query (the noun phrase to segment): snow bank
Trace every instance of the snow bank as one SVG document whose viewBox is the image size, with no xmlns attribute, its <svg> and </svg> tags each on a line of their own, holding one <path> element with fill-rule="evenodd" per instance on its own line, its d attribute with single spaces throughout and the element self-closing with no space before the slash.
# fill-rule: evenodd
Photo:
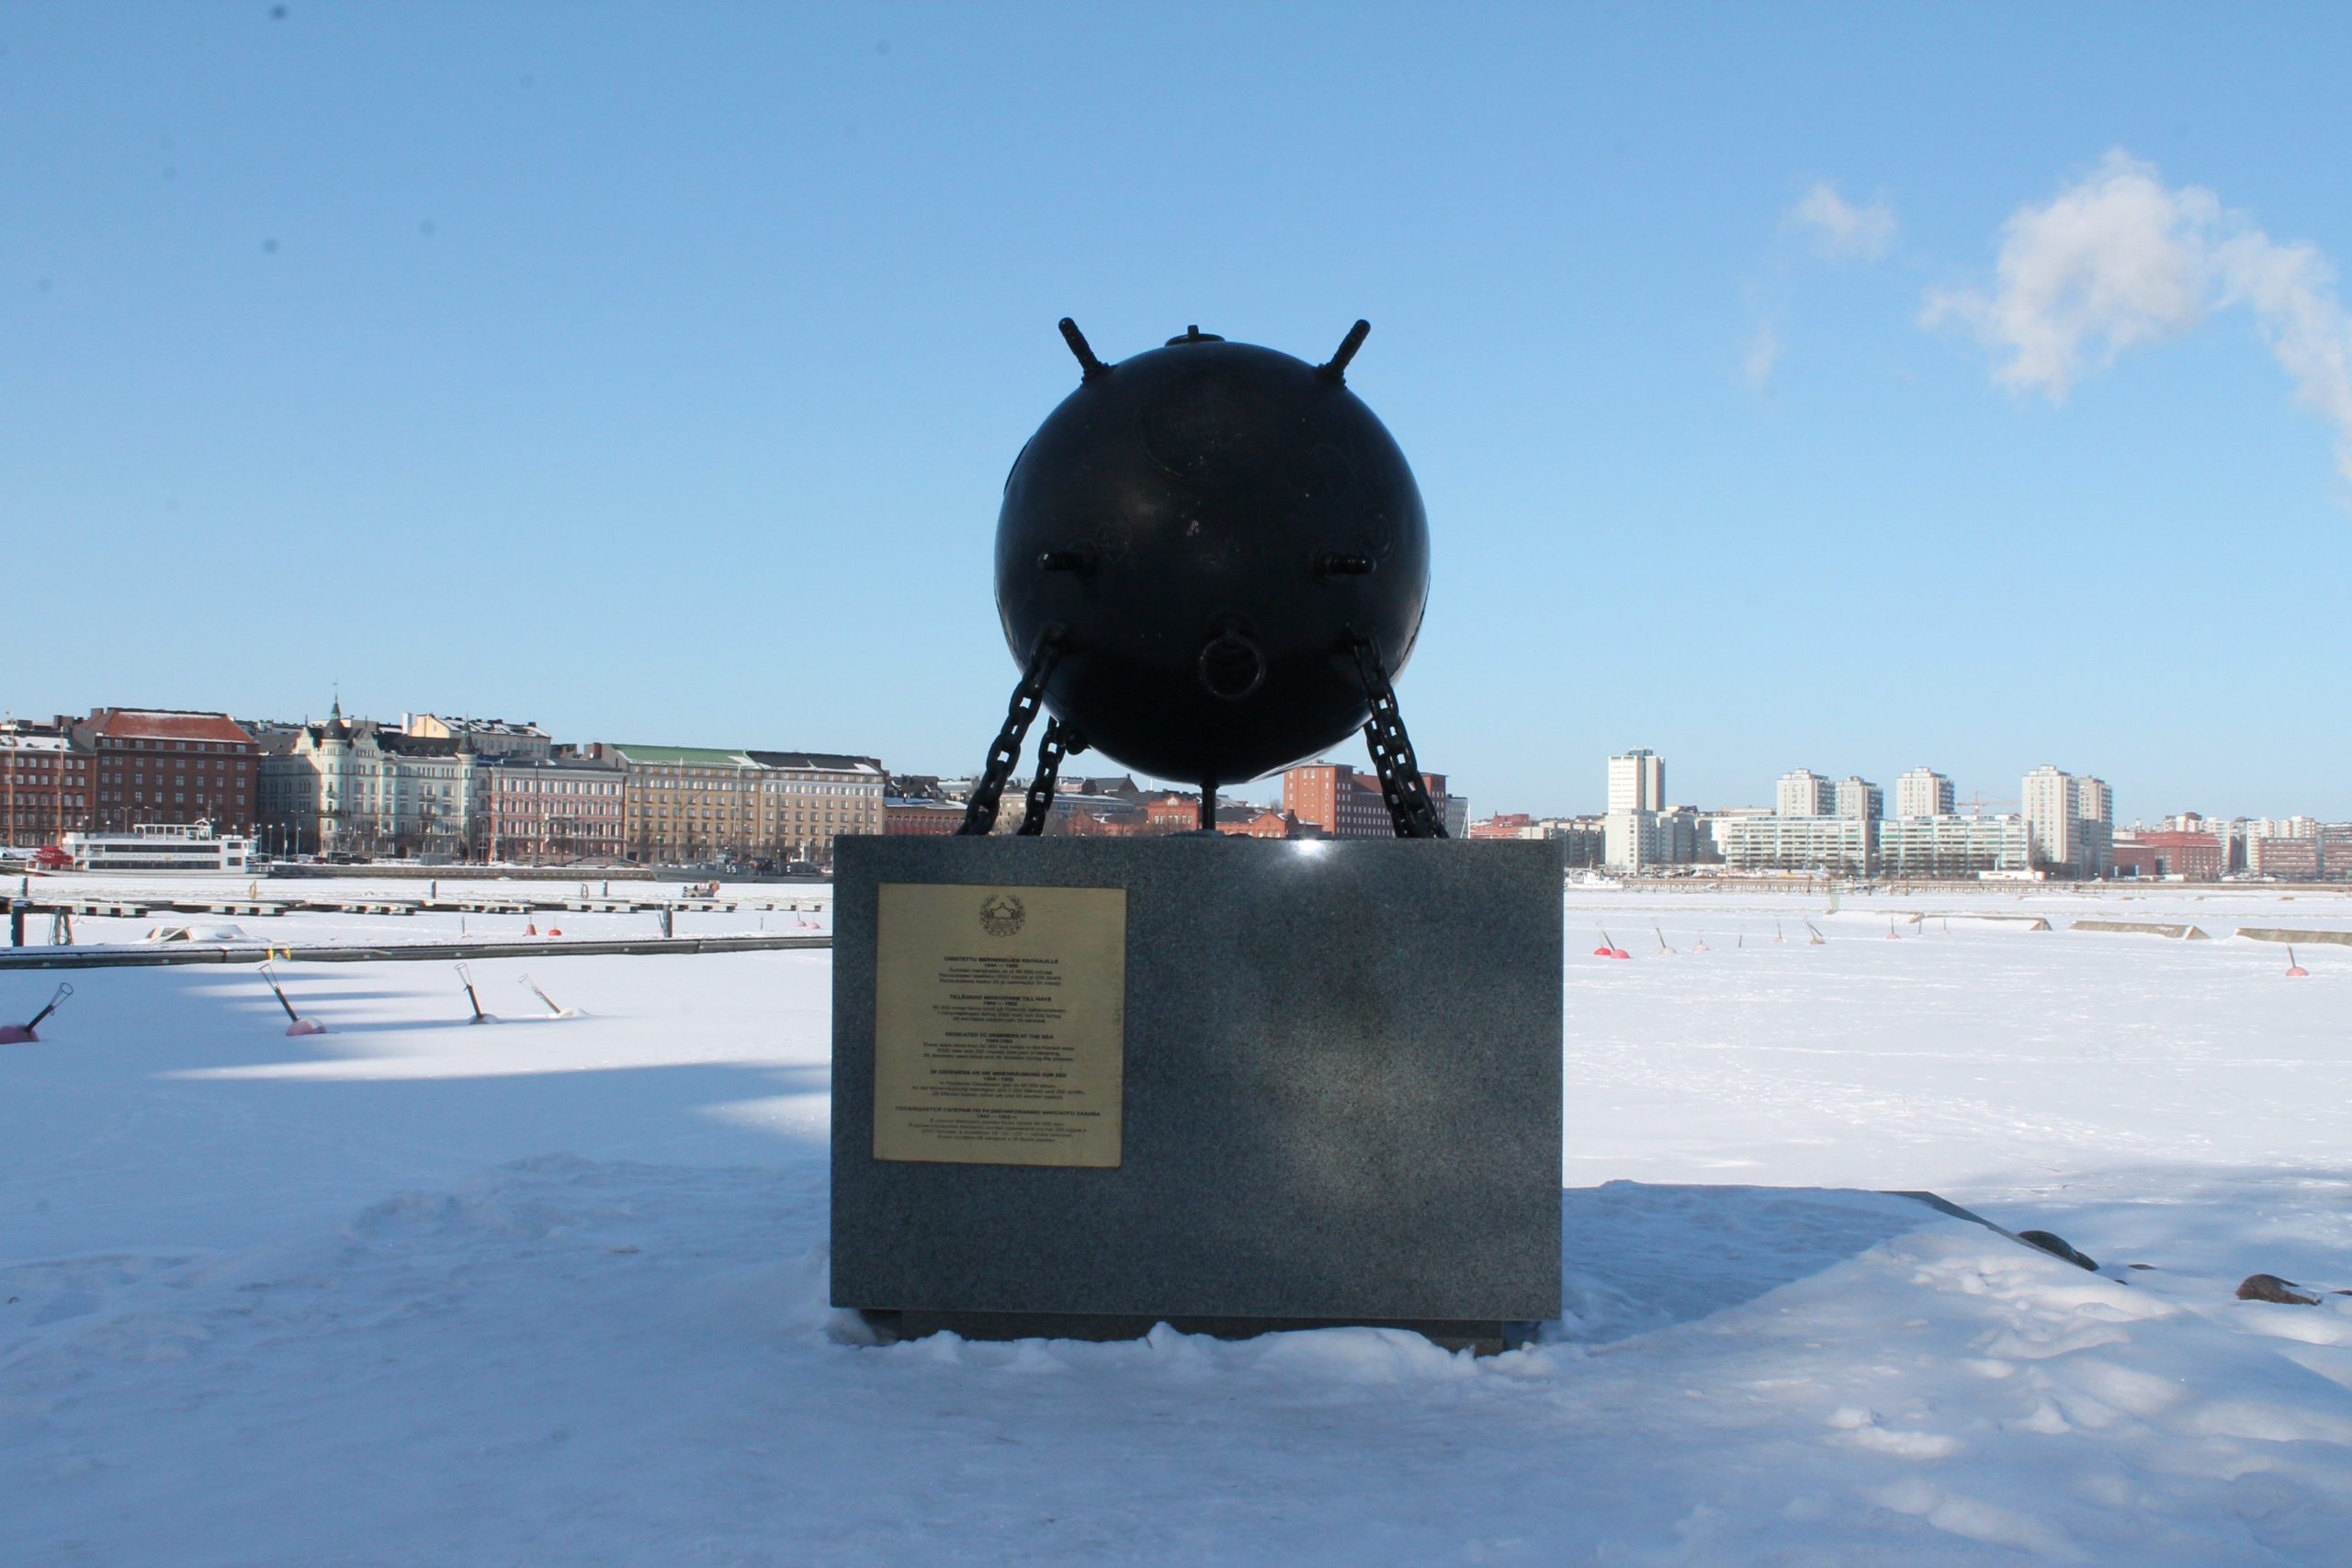
<svg viewBox="0 0 2352 1568">
<path fill-rule="evenodd" d="M 1564 1317 L 1528 1349 L 1481 1360 L 1384 1330 L 1340 1329 L 1227 1344 L 1168 1330 L 1130 1344 L 923 1342 L 883 1347 L 827 1303 L 828 967 L 821 953 L 531 960 L 549 992 L 594 1015 L 548 1029 L 475 1029 L 453 972 L 413 963 L 285 966 L 289 996 L 333 1032 L 295 1042 L 257 979 L 198 967 L 93 971 L 40 1043 L 0 1057 L 0 1558 L 14 1565 L 996 1563 L 2296 1563 L 2335 1562 L 2352 1520 L 2352 1297 L 2294 1307 L 2233 1298 L 2249 1272 L 2352 1287 L 2352 1045 L 2341 1027 L 2352 965 L 2323 949 L 2291 983 L 2260 943 L 2034 942 L 1962 924 L 1805 944 L 1795 899 L 1592 892 L 1575 920 L 1663 931 L 1679 953 L 1568 965 Z M 2007 1226 L 2051 1228 L 2100 1260 L 2093 1275 L 1883 1189 L 1936 1188 Z M 1997 896 L 1961 905 L 1974 915 L 2097 913 L 2096 901 Z M 514 960 L 474 964 L 485 997 L 520 998 Z M 2209 919 L 2187 896 L 2133 904 L 2150 920 Z M 49 976 L 0 975 L 0 1016 L 13 1013 Z"/>
</svg>

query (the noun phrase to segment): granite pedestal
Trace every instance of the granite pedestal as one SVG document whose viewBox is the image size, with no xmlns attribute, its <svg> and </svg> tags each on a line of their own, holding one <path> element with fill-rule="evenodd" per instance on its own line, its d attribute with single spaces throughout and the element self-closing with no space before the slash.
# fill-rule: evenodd
<svg viewBox="0 0 2352 1568">
<path fill-rule="evenodd" d="M 837 845 L 834 981 L 831 1289 L 834 1304 L 862 1310 L 884 1333 L 1127 1337 L 1165 1320 L 1184 1330 L 1233 1335 L 1342 1323 L 1409 1326 L 1448 1344 L 1509 1344 L 1560 1312 L 1563 916 L 1557 856 L 1548 843 L 1379 840 L 1286 841 L 1191 834 L 1158 839 L 852 837 Z M 976 891 L 1070 886 L 1125 890 L 1124 1073 L 1117 1165 L 1090 1168 L 876 1158 L 876 928 L 883 885 L 953 886 Z"/>
</svg>

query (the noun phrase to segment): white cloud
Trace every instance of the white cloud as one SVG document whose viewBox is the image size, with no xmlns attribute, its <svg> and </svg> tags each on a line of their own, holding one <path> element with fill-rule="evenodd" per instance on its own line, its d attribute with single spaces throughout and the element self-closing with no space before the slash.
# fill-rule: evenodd
<svg viewBox="0 0 2352 1568">
<path fill-rule="evenodd" d="M 2310 244 L 2280 244 L 2204 186 L 2165 186 L 2154 168 L 2119 151 L 2045 205 L 2022 207 L 2004 226 L 1993 289 L 1930 290 L 1921 319 L 1925 326 L 1963 321 L 1998 355 L 1995 379 L 2017 391 L 2039 389 L 2056 403 L 2083 374 L 2105 367 L 2125 350 L 2180 335 L 2215 311 L 2245 305 L 2304 402 L 2335 425 L 2339 468 L 2352 479 L 2352 319 L 2335 294 L 2335 268 Z"/>
<path fill-rule="evenodd" d="M 1749 387 L 1760 392 L 1767 389 L 1784 345 L 1773 323 L 1767 321 L 1758 325 L 1743 354 L 1743 369 Z"/>
<path fill-rule="evenodd" d="M 1882 198 L 1859 208 L 1844 199 L 1832 182 L 1825 180 L 1815 183 L 1782 218 L 1783 230 L 1809 233 L 1821 253 L 1832 258 L 1875 260 L 1884 255 L 1895 236 L 1896 220 L 1891 207 Z"/>
</svg>

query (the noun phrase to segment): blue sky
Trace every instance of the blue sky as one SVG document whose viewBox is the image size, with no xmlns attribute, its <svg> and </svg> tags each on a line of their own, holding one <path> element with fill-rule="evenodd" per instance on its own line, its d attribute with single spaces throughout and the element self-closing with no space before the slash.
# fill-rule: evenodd
<svg viewBox="0 0 2352 1568">
<path fill-rule="evenodd" d="M 43 5 L 0 15 L 0 519 L 15 634 L 0 700 L 22 715 L 119 701 L 299 716 L 423 708 L 537 718 L 561 736 L 859 750 L 909 772 L 977 766 L 1014 675 L 990 605 L 990 533 L 1005 467 L 1074 377 L 1053 322 L 1074 314 L 1107 358 L 1150 347 L 1188 323 L 1319 360 L 1359 314 L 1375 328 L 1351 377 L 1413 460 L 1431 515 L 1434 582 L 1425 636 L 1398 690 L 1422 758 L 1487 809 L 1597 810 L 1607 752 L 1645 744 L 1666 754 L 1675 800 L 1758 803 L 1791 766 L 1879 779 L 1922 761 L 1995 798 L 2043 761 L 2109 778 L 2123 818 L 2182 809 L 2352 817 L 2346 711 L 2352 509 L 2341 265 L 2352 261 L 2350 14 L 2339 8 L 810 6 Z"/>
</svg>

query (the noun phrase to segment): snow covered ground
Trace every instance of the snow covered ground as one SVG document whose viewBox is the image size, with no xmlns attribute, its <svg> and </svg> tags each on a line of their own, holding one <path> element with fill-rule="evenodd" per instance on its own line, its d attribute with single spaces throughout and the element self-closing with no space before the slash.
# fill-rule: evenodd
<svg viewBox="0 0 2352 1568">
<path fill-rule="evenodd" d="M 2352 1296 L 2299 1307 L 2233 1300 L 2249 1272 L 2352 1288 L 2352 947 L 2300 948 L 2309 977 L 2288 979 L 2283 948 L 2228 938 L 2238 924 L 2352 928 L 2352 900 L 2160 887 L 2137 896 L 1977 893 L 1851 900 L 1832 919 L 1818 895 L 1578 889 L 1568 896 L 1565 1319 L 1534 1348 L 1477 1361 L 1384 1331 L 1341 1330 L 1227 1344 L 1162 1332 L 1146 1343 L 870 1344 L 826 1304 L 827 953 L 478 960 L 483 1004 L 510 1021 L 479 1028 L 444 963 L 286 965 L 290 994 L 332 1032 L 288 1040 L 275 1000 L 246 966 L 87 970 L 38 1045 L 0 1047 L 0 1563 L 37 1565 L 997 1563 L 2341 1562 L 2352 1532 Z M 2097 1277 L 1880 1189 L 1932 1188 L 2006 1225 L 2053 1229 L 2101 1262 Z M 252 922 L 266 941 L 440 936 L 456 917 L 314 916 Z M 2066 931 L 2075 918 L 2194 921 L 2213 942 Z M 0 971 L 0 1020 L 31 1012 L 60 976 Z M 681 935 L 757 929 L 750 909 L 680 918 Z M 548 1021 L 523 972 L 582 1018 Z M 1633 961 L 1589 957 L 1605 929 Z M 2047 933 L 1981 917 L 2044 915 Z"/>
</svg>

